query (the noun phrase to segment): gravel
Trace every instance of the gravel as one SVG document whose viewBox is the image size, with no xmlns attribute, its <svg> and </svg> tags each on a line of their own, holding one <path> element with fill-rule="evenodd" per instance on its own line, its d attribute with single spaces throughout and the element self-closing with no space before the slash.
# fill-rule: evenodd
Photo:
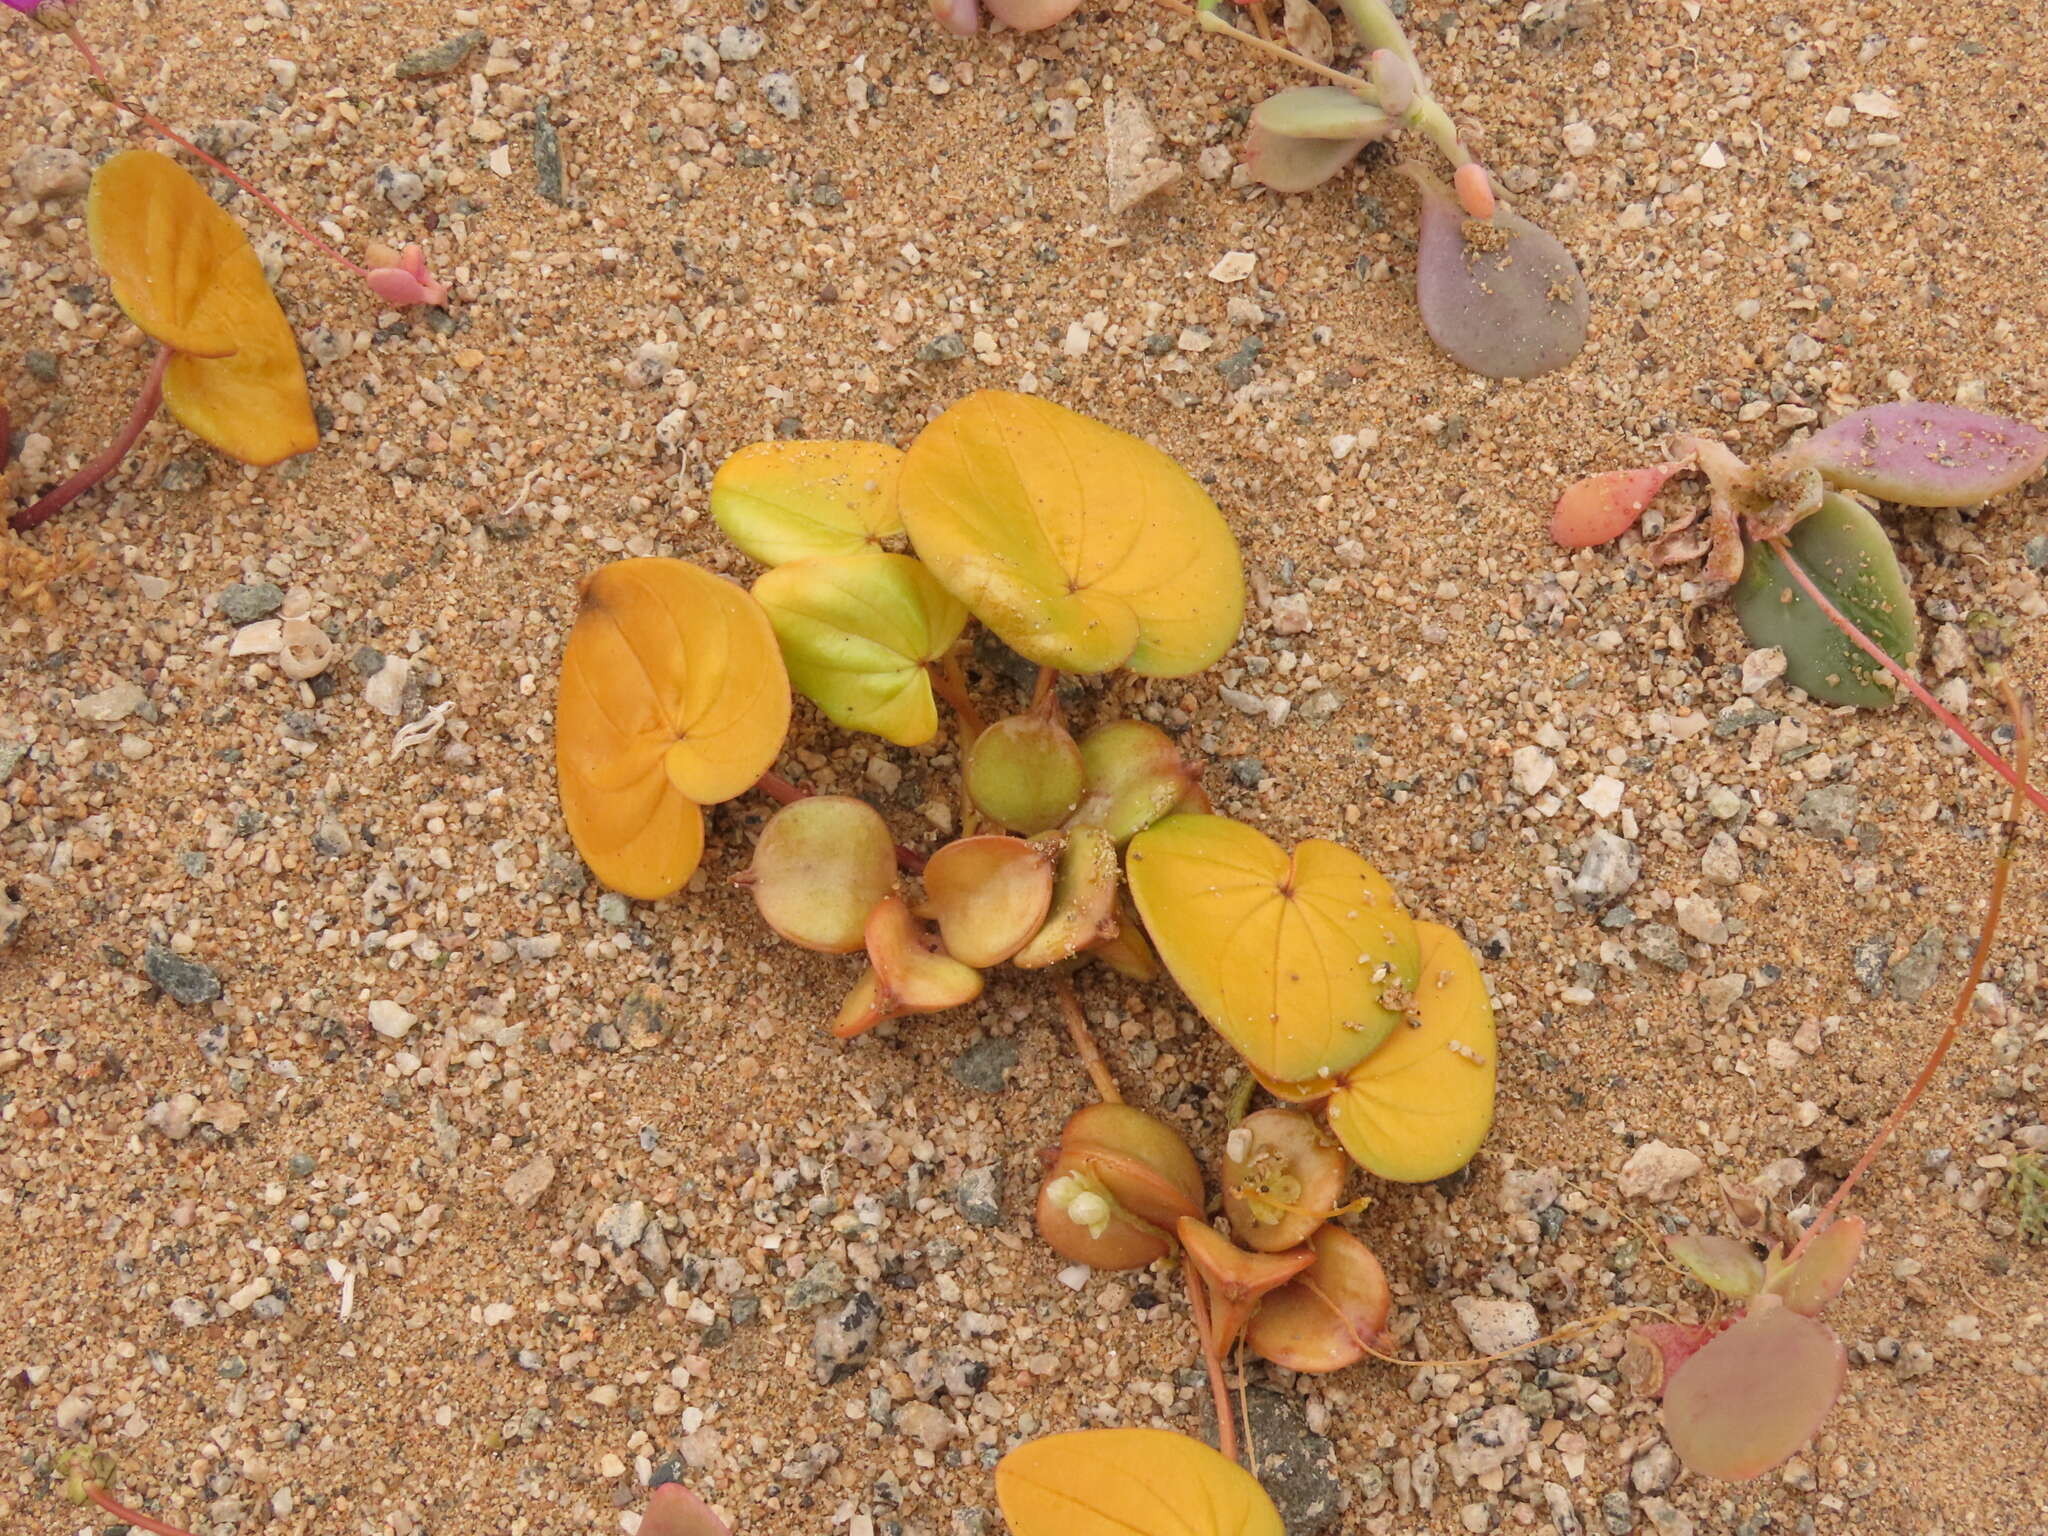
<svg viewBox="0 0 2048 1536">
<path fill-rule="evenodd" d="M 266 581 L 253 583 L 236 583 L 226 588 L 220 596 L 220 610 L 229 622 L 239 626 L 251 623 L 277 613 L 283 606 L 286 594 L 282 588 Z"/>
<path fill-rule="evenodd" d="M 841 1304 L 821 1315 L 813 1326 L 812 1359 L 818 1384 L 828 1386 L 854 1374 L 873 1357 L 881 1330 L 881 1311 L 871 1293 L 859 1290 Z"/>
<path fill-rule="evenodd" d="M 188 1007 L 201 1006 L 223 997 L 223 986 L 215 972 L 204 964 L 184 957 L 157 943 L 152 942 L 146 947 L 143 965 L 150 979 L 173 1001 Z"/>
<path fill-rule="evenodd" d="M 948 1073 L 963 1086 L 985 1093 L 999 1093 L 1005 1088 L 1007 1075 L 1018 1066 L 1020 1050 L 1012 1040 L 991 1036 L 977 1042 L 955 1057 L 948 1065 Z"/>
</svg>

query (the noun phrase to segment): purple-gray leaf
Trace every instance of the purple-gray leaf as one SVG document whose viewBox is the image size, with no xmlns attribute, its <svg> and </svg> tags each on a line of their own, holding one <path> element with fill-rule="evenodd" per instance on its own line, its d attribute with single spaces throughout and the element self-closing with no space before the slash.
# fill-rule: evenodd
<svg viewBox="0 0 2048 1536">
<path fill-rule="evenodd" d="M 1589 305 L 1585 284 L 1569 252 L 1553 237 L 1502 204 L 1490 221 L 1468 219 L 1452 194 L 1420 167 L 1402 166 L 1421 191 L 1422 203 L 1417 278 L 1417 298 L 1428 333 L 1455 361 L 1479 374 L 1495 378 L 1530 379 L 1565 365 L 1582 350 L 1587 337 Z"/>
<path fill-rule="evenodd" d="M 1952 405 L 1909 401 L 1883 404 L 1852 413 L 1790 450 L 1787 459 L 1816 468 L 1830 483 L 1904 505 L 1928 507 L 1970 506 L 2014 489 L 2038 473 L 2048 459 L 2048 434 L 2022 422 L 1983 414 Z"/>
<path fill-rule="evenodd" d="M 1370 141 L 1366 139 L 1341 140 L 1291 137 L 1259 127 L 1255 121 L 1245 140 L 1245 165 L 1252 178 L 1282 194 L 1308 192 L 1341 171 Z"/>
</svg>

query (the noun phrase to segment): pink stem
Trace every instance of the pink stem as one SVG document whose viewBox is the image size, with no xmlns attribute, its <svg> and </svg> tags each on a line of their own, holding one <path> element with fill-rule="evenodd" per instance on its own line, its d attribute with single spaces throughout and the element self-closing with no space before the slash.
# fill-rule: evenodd
<svg viewBox="0 0 2048 1536">
<path fill-rule="evenodd" d="M 86 1491 L 91 1500 L 119 1520 L 129 1525 L 159 1536 L 190 1536 L 189 1532 L 123 1505 L 99 1488 L 90 1486 Z"/>
<path fill-rule="evenodd" d="M 131 450 L 161 406 L 164 376 L 174 353 L 165 346 L 158 351 L 138 401 L 123 431 L 89 465 L 27 508 L 13 515 L 9 525 L 20 533 L 39 526 L 112 474 Z"/>
<path fill-rule="evenodd" d="M 223 162 L 192 143 L 151 114 L 126 100 L 117 92 L 95 53 L 75 28 L 71 26 L 65 33 L 110 101 L 228 178 L 261 203 L 304 241 L 359 277 L 367 278 L 368 271 L 304 225 L 258 187 Z"/>
<path fill-rule="evenodd" d="M 2037 808 L 2048 812 L 2048 796 L 2031 784 L 1932 695 L 1922 682 L 1867 636 L 1831 602 L 1802 567 L 1783 538 L 1773 538 L 1766 541 L 1783 562 L 1799 586 L 1835 626 L 1905 688 L 1914 699 L 1961 740 L 2005 782 L 2023 793 Z"/>
</svg>

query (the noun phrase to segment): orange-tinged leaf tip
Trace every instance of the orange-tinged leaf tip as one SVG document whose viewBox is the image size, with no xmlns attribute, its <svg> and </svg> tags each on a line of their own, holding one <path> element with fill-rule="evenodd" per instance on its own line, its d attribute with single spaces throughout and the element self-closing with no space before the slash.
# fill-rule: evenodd
<svg viewBox="0 0 2048 1536">
<path fill-rule="evenodd" d="M 684 561 L 652 558 L 613 562 L 584 579 L 577 619 L 564 652 L 556 717 L 556 757 L 564 814 L 578 850 L 603 884 L 639 899 L 659 899 L 679 889 L 695 870 L 702 853 L 702 806 L 743 793 L 773 764 L 787 729 L 790 701 L 783 663 L 766 615 L 741 589 Z"/>
<path fill-rule="evenodd" d="M 937 1012 L 973 1001 L 984 987 L 981 973 L 938 949 L 899 894 L 891 893 L 873 908 L 867 920 L 865 938 L 869 958 L 879 981 L 881 995 L 896 1014 Z"/>
<path fill-rule="evenodd" d="M 1012 1536 L 1284 1536 L 1284 1526 L 1269 1497 L 1250 1473 L 1199 1441 L 1164 1430 L 1129 1428 L 1089 1430 L 1051 1436 L 1018 1447 L 1003 1458 L 996 1470 L 997 1499 Z"/>
<path fill-rule="evenodd" d="M 1402 1016 L 1398 1006 L 1416 982 L 1416 926 L 1383 876 L 1358 855 L 1335 843 L 1311 839 L 1290 853 L 1253 828 L 1217 815 L 1174 815 L 1138 834 L 1129 845 L 1127 872 L 1132 896 L 1161 960 L 1193 1004 L 1260 1075 L 1282 1082 L 1304 1082 L 1358 1065 L 1396 1028 Z"/>
<path fill-rule="evenodd" d="M 955 404 L 921 432 L 906 456 L 900 484 L 901 516 L 914 546 L 940 582 L 1014 649 L 1035 663 L 1090 674 L 1124 665 L 1145 676 L 1181 676 L 1209 666 L 1227 650 L 1242 621 L 1244 586 L 1239 548 L 1219 510 L 1202 487 L 1166 454 L 1139 439 L 1041 398 L 1001 391 L 978 391 Z"/>
<path fill-rule="evenodd" d="M 1053 895 L 1044 924 L 1013 957 L 1012 964 L 1026 970 L 1041 969 L 1068 959 L 1117 932 L 1116 906 L 1119 884 L 1116 851 L 1107 834 L 1098 828 L 1082 827 L 1060 834 Z"/>
<path fill-rule="evenodd" d="M 1555 543 L 1568 548 L 1590 547 L 1608 543 L 1633 526 L 1670 479 L 1690 468 L 1690 460 L 1678 460 L 1652 466 L 1604 472 L 1574 483 L 1557 499 L 1550 530 Z"/>
<path fill-rule="evenodd" d="M 754 444 L 737 451 L 722 464 L 713 481 L 709 507 L 721 530 L 746 554 L 771 568 L 796 560 L 871 552 L 903 529 L 896 504 L 903 453 L 890 445 L 861 441 L 796 441 Z"/>
<path fill-rule="evenodd" d="M 1399 1182 L 1425 1182 L 1449 1175 L 1469 1162 L 1491 1126 L 1495 1102 L 1497 1042 L 1493 1008 L 1476 958 L 1454 931 L 1436 923 L 1418 923 L 1419 975 L 1413 991 L 1414 1011 L 1365 1062 L 1348 1070 L 1328 1102 L 1329 1124 L 1351 1156 L 1371 1173 Z"/>
<path fill-rule="evenodd" d="M 1762 1288 L 1782 1298 L 1788 1307 L 1807 1316 L 1817 1315 L 1845 1286 L 1861 1254 L 1867 1226 L 1861 1217 L 1852 1215 L 1837 1219 L 1814 1239 L 1795 1263 L 1773 1262 Z"/>
<path fill-rule="evenodd" d="M 1198 1217 L 1181 1217 L 1175 1230 L 1189 1259 L 1216 1290 L 1233 1299 L 1252 1300 L 1286 1283 L 1314 1263 L 1314 1253 L 1305 1247 L 1282 1253 L 1262 1253 L 1241 1248 Z"/>
</svg>

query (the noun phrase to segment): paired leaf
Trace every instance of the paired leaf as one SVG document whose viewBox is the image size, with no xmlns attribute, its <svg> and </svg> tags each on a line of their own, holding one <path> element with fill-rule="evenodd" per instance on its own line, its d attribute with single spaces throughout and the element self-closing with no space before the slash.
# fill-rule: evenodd
<svg viewBox="0 0 2048 1536">
<path fill-rule="evenodd" d="M 827 953 L 850 953 L 863 947 L 868 914 L 895 886 L 896 869 L 893 839 L 882 817 L 863 801 L 844 796 L 815 796 L 786 805 L 771 818 L 758 841 L 750 868 L 744 878 L 765 921 L 782 937 L 805 948 Z"/>
<path fill-rule="evenodd" d="M 1270 1499 L 1250 1473 L 1201 1442 L 1163 1430 L 1129 1428 L 1090 1430 L 1052 1436 L 1023 1445 L 1005 1456 L 996 1469 L 997 1498 L 1012 1536 L 1284 1536 L 1284 1526 Z"/>
<path fill-rule="evenodd" d="M 853 1038 L 892 1019 L 960 1007 L 980 996 L 985 981 L 980 972 L 951 957 L 927 934 L 899 893 L 890 893 L 868 915 L 864 937 L 870 964 L 843 1003 L 831 1029 L 838 1038 Z"/>
<path fill-rule="evenodd" d="M 1746 1243 L 1724 1235 L 1668 1235 L 1665 1240 L 1673 1261 L 1702 1283 L 1725 1295 L 1747 1299 L 1763 1289 L 1765 1278 L 1764 1264 Z"/>
<path fill-rule="evenodd" d="M 741 449 L 725 460 L 713 480 L 709 504 L 715 522 L 733 543 L 752 558 L 772 568 L 796 560 L 872 552 L 903 527 L 896 507 L 903 452 L 885 444 L 861 441 L 760 442 Z"/>
<path fill-rule="evenodd" d="M 1335 1224 L 1323 1226 L 1310 1241 L 1315 1262 L 1297 1278 L 1265 1298 L 1246 1332 L 1246 1342 L 1255 1353 L 1284 1368 L 1309 1373 L 1328 1373 L 1351 1366 L 1382 1347 L 1378 1341 L 1391 1310 L 1392 1296 L 1382 1267 L 1369 1246 Z"/>
<path fill-rule="evenodd" d="M 1557 499 L 1550 528 L 1554 542 L 1566 548 L 1592 547 L 1612 541 L 1633 526 L 1671 478 L 1691 467 L 1690 460 L 1676 460 L 1658 465 L 1600 473 L 1573 484 Z"/>
<path fill-rule="evenodd" d="M 1390 133 L 1398 122 L 1380 108 L 1342 87 L 1331 85 L 1292 88 L 1262 102 L 1253 112 L 1245 145 L 1246 166 L 1253 178 L 1279 192 L 1306 192 L 1341 171 L 1366 145 Z"/>
<path fill-rule="evenodd" d="M 1900 504 L 1925 507 L 1968 507 L 2015 489 L 2041 471 L 2048 458 L 2048 434 L 2028 424 L 1948 405 L 1922 402 L 1894 402 L 1856 411 L 1787 451 L 1789 461 L 1817 468 L 1830 483 Z"/>
<path fill-rule="evenodd" d="M 1200 1214 L 1206 1196 L 1199 1167 L 1181 1136 L 1161 1120 L 1124 1104 L 1095 1104 L 1076 1113 L 1066 1124 L 1059 1149 L 1042 1185 L 1036 1213 L 1040 1235 L 1061 1257 L 1111 1271 L 1145 1266 L 1168 1254 L 1174 1246 L 1172 1231 L 1179 1218 Z"/>
<path fill-rule="evenodd" d="M 87 206 L 88 234 L 97 260 L 110 279 L 116 300 L 141 329 L 176 353 L 164 378 L 164 400 L 182 426 L 220 451 L 247 464 L 265 466 L 317 447 L 318 437 L 295 336 L 240 225 L 175 161 L 154 151 L 129 150 L 109 158 L 95 174 Z"/>
<path fill-rule="evenodd" d="M 1497 1043 L 1493 1009 L 1476 957 L 1453 930 L 1435 923 L 1415 923 L 1420 975 L 1413 992 L 1415 1012 L 1365 1062 L 1349 1069 L 1327 1103 L 1329 1124 L 1347 1150 L 1367 1171 L 1396 1182 L 1425 1182 L 1446 1176 L 1469 1163 L 1491 1126 L 1495 1102 Z"/>
<path fill-rule="evenodd" d="M 1300 1245 L 1319 1229 L 1336 1209 L 1351 1165 L 1342 1150 L 1315 1119 L 1294 1109 L 1268 1108 L 1247 1116 L 1229 1132 L 1222 1176 L 1223 1209 L 1235 1234 L 1246 1246 L 1262 1252 L 1277 1252 Z"/>
<path fill-rule="evenodd" d="M 1667 1439 L 1686 1466 L 1702 1475 L 1736 1481 L 1751 1480 L 1788 1459 L 1817 1433 L 1847 1380 L 1847 1357 L 1840 1340 L 1824 1325 L 1767 1299 L 1676 1368 L 1665 1388 L 1662 1416 Z"/>
<path fill-rule="evenodd" d="M 1201 1278 L 1208 1305 L 1208 1340 L 1218 1355 L 1225 1355 L 1237 1342 L 1264 1298 L 1297 1277 L 1315 1261 L 1308 1248 L 1272 1254 L 1240 1248 L 1198 1217 L 1186 1216 L 1177 1221 L 1176 1230 L 1185 1258 Z"/>
<path fill-rule="evenodd" d="M 564 653 L 556 715 L 556 757 L 564 815 L 579 852 L 602 883 L 636 899 L 659 899 L 678 890 L 696 869 L 702 852 L 701 806 L 742 794 L 772 765 L 787 731 L 790 707 L 786 672 L 765 612 L 743 590 L 685 561 L 654 558 L 618 561 L 596 571 L 582 584 L 580 610 Z"/>
<path fill-rule="evenodd" d="M 1042 713 L 1033 712 L 998 720 L 977 735 L 965 756 L 962 779 L 977 810 L 999 825 L 1030 837 L 1058 827 L 1077 806 L 1084 788 L 1085 770 L 1081 751 L 1063 725 Z"/>
<path fill-rule="evenodd" d="M 1010 646 L 1032 662 L 1089 674 L 1123 666 L 1146 676 L 1182 676 L 1210 665 L 1229 647 L 1241 624 L 1244 594 L 1238 547 L 1214 502 L 1184 470 L 1151 445 L 1050 402 L 1014 393 L 982 390 L 956 403 L 922 432 L 907 454 L 900 489 L 901 516 L 914 545 L 939 581 Z"/>
<path fill-rule="evenodd" d="M 1079 749 L 1086 789 L 1068 824 L 1102 827 L 1120 848 L 1139 832 L 1176 809 L 1191 810 L 1190 799 L 1201 794 L 1197 773 L 1184 762 L 1174 741 L 1157 727 L 1139 721 L 1119 720 L 1098 727 L 1081 740 Z"/>
<path fill-rule="evenodd" d="M 1772 547 L 1754 543 L 1730 599 L 1746 635 L 1756 647 L 1782 646 L 1787 658 L 1786 680 L 1826 703 L 1877 708 L 1889 706 L 1897 699 L 1883 670 L 1848 639 L 1802 591 Z M 1889 539 L 1874 517 L 1848 497 L 1830 494 L 1819 511 L 1799 522 L 1787 537 L 1793 554 L 1821 591 L 1874 642 L 1902 664 L 1909 664 L 1919 645 L 1917 618 L 1911 596 Z"/>
<path fill-rule="evenodd" d="M 1041 848 L 1017 838 L 984 835 L 949 842 L 930 857 L 923 874 L 927 900 L 920 914 L 937 921 L 946 950 L 968 966 L 989 967 L 1012 957 L 1040 930 L 1052 902 L 1055 866 Z"/>
<path fill-rule="evenodd" d="M 1417 299 L 1428 334 L 1459 364 L 1489 378 L 1531 379 L 1568 364 L 1586 344 L 1589 319 L 1589 297 L 1575 261 L 1559 241 L 1503 204 L 1489 220 L 1469 219 L 1457 199 L 1429 174 L 1412 165 L 1402 167 L 1421 191 L 1421 228 L 1417 260 Z"/>
<path fill-rule="evenodd" d="M 876 734 L 898 745 L 919 746 L 937 734 L 937 712 L 925 664 L 946 654 L 963 630 L 968 615 L 919 562 L 904 555 L 872 552 L 799 560 L 764 573 L 753 589 L 775 630 L 793 685 L 839 725 Z"/>
<path fill-rule="evenodd" d="M 1292 855 L 1254 828 L 1217 816 L 1175 814 L 1139 834 L 1129 846 L 1128 872 L 1132 896 L 1164 964 L 1194 1005 L 1257 1072 L 1288 1083 L 1356 1067 L 1395 1030 L 1403 1015 L 1398 1005 L 1418 977 L 1417 929 L 1383 876 L 1350 850 L 1323 840 L 1304 841 Z"/>
<path fill-rule="evenodd" d="M 1811 1243 L 1805 1252 L 1792 1264 L 1773 1263 L 1762 1289 L 1782 1298 L 1787 1308 L 1807 1316 L 1815 1316 L 1844 1288 L 1860 1256 L 1867 1228 L 1861 1216 L 1838 1218 Z"/>
</svg>

